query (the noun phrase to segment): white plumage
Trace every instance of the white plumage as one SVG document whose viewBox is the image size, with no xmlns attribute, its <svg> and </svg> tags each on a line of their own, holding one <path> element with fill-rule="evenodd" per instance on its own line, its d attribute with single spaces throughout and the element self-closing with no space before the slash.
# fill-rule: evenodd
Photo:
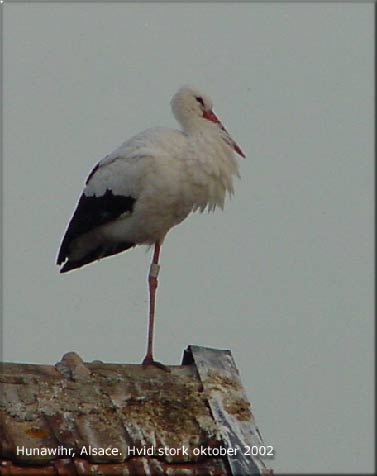
<svg viewBox="0 0 377 476">
<path fill-rule="evenodd" d="M 171 103 L 173 113 L 182 127 L 182 131 L 164 128 L 149 129 L 131 138 L 99 162 L 88 177 L 85 188 L 63 239 L 58 258 L 58 264 L 64 263 L 61 272 L 66 272 L 107 256 L 118 253 L 138 244 L 152 244 L 156 245 L 154 264 L 158 264 L 159 248 L 169 230 L 186 218 L 191 211 L 213 210 L 217 207 L 223 207 L 226 193 L 233 194 L 233 176 L 238 174 L 238 166 L 234 152 L 244 155 L 213 112 L 211 100 L 196 89 L 183 86 L 173 97 Z M 154 363 L 150 348 L 144 363 Z M 157 275 L 154 282 L 157 288 Z"/>
</svg>

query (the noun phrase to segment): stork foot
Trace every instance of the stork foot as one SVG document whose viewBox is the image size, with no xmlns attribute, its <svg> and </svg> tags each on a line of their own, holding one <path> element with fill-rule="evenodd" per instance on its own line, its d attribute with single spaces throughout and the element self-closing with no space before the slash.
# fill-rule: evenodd
<svg viewBox="0 0 377 476">
<path fill-rule="evenodd" d="M 144 359 L 142 363 L 143 368 L 145 369 L 150 366 L 156 367 L 157 368 L 166 372 L 171 372 L 169 368 L 165 365 L 153 359 L 154 358 L 147 355 Z"/>
</svg>

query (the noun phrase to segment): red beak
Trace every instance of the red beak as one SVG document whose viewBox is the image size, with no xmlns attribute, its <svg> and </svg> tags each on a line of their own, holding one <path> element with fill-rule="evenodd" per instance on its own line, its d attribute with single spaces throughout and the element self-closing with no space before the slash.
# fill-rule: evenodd
<svg viewBox="0 0 377 476">
<path fill-rule="evenodd" d="M 244 158 L 246 157 L 240 148 L 234 141 L 230 136 L 228 132 L 223 125 L 216 115 L 213 111 L 204 111 L 202 116 L 206 119 L 219 125 L 223 131 L 225 131 L 227 135 L 229 140 L 228 142 L 238 154 Z"/>
</svg>

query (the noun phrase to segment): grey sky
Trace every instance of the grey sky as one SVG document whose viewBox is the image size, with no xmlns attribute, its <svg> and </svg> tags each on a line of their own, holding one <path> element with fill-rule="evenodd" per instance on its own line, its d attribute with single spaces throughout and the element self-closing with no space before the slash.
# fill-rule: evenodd
<svg viewBox="0 0 377 476">
<path fill-rule="evenodd" d="M 373 4 L 244 3 L 240 4 L 52 3 L 9 3 L 4 6 L 4 320 L 4 356 L 5 361 L 55 363 L 65 352 L 75 350 L 86 360 L 100 359 L 107 362 L 139 362 L 144 355 L 147 320 L 147 277 L 150 255 L 140 248 L 62 276 L 54 263 L 59 243 L 87 175 L 94 163 L 135 133 L 155 125 L 177 127 L 169 107 L 170 96 L 183 84 L 194 84 L 212 97 L 216 112 L 248 157 L 240 163 L 242 180 L 236 182 L 236 193 L 222 212 L 192 216 L 170 233 L 162 250 L 160 282 L 157 299 L 156 357 L 163 362 L 179 364 L 184 347 L 195 344 L 231 349 L 254 408 L 265 442 L 274 446 L 277 455 L 270 465 L 278 472 L 369 472 L 373 470 L 373 253 L 372 224 L 373 142 Z"/>
</svg>

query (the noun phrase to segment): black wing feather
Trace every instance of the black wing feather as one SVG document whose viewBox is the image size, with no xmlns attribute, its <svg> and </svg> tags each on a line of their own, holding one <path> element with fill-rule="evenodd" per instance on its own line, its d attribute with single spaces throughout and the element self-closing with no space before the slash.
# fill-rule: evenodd
<svg viewBox="0 0 377 476">
<path fill-rule="evenodd" d="M 60 264 L 67 258 L 71 242 L 80 236 L 98 227 L 114 220 L 122 214 L 126 212 L 132 212 L 136 199 L 130 196 L 114 195 L 111 190 L 107 189 L 105 194 L 101 196 L 88 196 L 82 194 L 79 201 L 73 216 L 70 221 L 62 242 L 56 264 Z"/>
</svg>

